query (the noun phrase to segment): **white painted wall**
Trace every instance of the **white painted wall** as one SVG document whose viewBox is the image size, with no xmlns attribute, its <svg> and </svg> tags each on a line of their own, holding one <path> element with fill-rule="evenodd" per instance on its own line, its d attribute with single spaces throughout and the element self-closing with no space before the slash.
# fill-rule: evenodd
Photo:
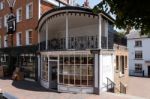
<svg viewBox="0 0 150 99">
<path fill-rule="evenodd" d="M 149 45 L 150 41 L 150 38 L 136 38 L 134 39 L 128 39 L 127 44 L 129 52 L 129 70 L 135 70 L 135 64 L 138 63 L 142 64 L 143 67 L 142 67 L 144 71 L 146 76 L 147 76 L 148 73 L 147 66 L 150 65 L 150 64 L 145 63 L 145 61 L 150 61 L 150 49 Z M 142 51 L 143 53 L 143 59 L 141 60 L 135 60 L 135 51 Z M 135 41 L 137 40 L 141 40 L 142 42 L 142 47 L 135 47 Z"/>
<path fill-rule="evenodd" d="M 100 55 L 100 91 L 102 92 L 107 90 L 107 78 L 112 79 L 110 80 L 114 81 L 114 66 L 113 61 L 114 63 L 114 57 L 113 56 L 115 55 Z"/>
</svg>

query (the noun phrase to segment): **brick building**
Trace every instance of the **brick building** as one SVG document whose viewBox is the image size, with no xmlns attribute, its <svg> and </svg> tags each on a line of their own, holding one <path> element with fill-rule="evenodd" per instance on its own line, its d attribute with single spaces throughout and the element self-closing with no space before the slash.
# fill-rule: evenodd
<svg viewBox="0 0 150 99">
<path fill-rule="evenodd" d="M 36 53 L 37 51 L 38 35 L 36 30 L 35 29 L 39 20 L 41 15 L 47 11 L 55 7 L 66 5 L 67 3 L 65 0 L 58 2 L 55 0 L 0 0 L 0 66 L 2 66 L 4 67 L 6 71 L 5 72 L 6 75 L 13 72 L 15 68 L 19 66 L 24 73 L 25 78 L 28 78 L 36 80 L 37 62 L 37 57 Z M 11 12 L 10 8 L 10 4 L 12 5 L 13 10 L 13 14 L 16 18 L 16 31 L 12 34 L 8 34 L 8 26 L 7 22 Z M 10 1 L 14 1 L 14 3 L 8 3 Z"/>
<path fill-rule="evenodd" d="M 116 92 L 126 93 L 126 90 L 129 78 L 128 73 L 129 75 L 128 71 L 129 73 L 128 68 L 128 51 L 127 46 L 119 44 L 114 44 L 115 56 L 115 68 L 114 68 L 115 70 L 114 79 L 116 86 Z M 123 88 L 126 87 L 125 89 Z"/>
</svg>

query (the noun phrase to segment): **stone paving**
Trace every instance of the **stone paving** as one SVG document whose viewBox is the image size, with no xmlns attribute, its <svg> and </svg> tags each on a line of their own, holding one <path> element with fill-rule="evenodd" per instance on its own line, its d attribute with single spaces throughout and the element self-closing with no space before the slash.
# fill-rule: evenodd
<svg viewBox="0 0 150 99">
<path fill-rule="evenodd" d="M 149 99 L 150 99 L 150 78 L 135 77 L 129 77 L 128 89 L 127 94 L 138 96 L 143 97 Z"/>
<path fill-rule="evenodd" d="M 135 96 L 119 94 L 108 93 L 106 92 L 100 94 L 102 95 L 86 94 L 79 94 L 63 93 L 51 92 L 45 89 L 38 84 L 34 82 L 24 81 L 13 81 L 9 79 L 0 79 L 0 88 L 4 91 L 2 92 L 7 92 L 14 95 L 20 99 L 145 99 L 143 98 L 137 97 Z"/>
</svg>

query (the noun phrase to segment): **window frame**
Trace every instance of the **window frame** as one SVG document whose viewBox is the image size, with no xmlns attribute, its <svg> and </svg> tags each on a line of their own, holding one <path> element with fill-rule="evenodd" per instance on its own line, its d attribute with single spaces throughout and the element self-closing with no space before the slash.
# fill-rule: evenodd
<svg viewBox="0 0 150 99">
<path fill-rule="evenodd" d="M 135 43 L 135 47 L 142 47 L 142 40 L 136 40 Z"/>
<path fill-rule="evenodd" d="M 0 28 L 4 27 L 3 26 L 3 21 L 2 23 L 3 19 L 4 18 L 0 17 Z"/>
<path fill-rule="evenodd" d="M 33 2 L 31 2 L 26 5 L 26 19 L 30 19 L 33 18 Z M 30 10 L 29 10 L 29 6 L 31 6 L 31 10 L 32 10 L 32 15 L 30 16 Z M 32 5 L 32 6 L 31 6 Z"/>
<path fill-rule="evenodd" d="M 21 46 L 22 44 L 22 33 L 20 32 L 17 33 L 16 44 L 17 46 Z M 20 37 L 21 34 L 21 39 Z"/>
<path fill-rule="evenodd" d="M 142 64 L 138 63 L 136 63 L 135 66 L 135 71 L 138 72 L 142 72 L 143 68 L 142 69 Z"/>
<path fill-rule="evenodd" d="M 17 22 L 21 22 L 22 20 L 22 7 L 21 7 L 16 10 Z M 20 11 L 21 9 L 21 13 L 20 15 Z"/>
<path fill-rule="evenodd" d="M 26 30 L 26 45 L 32 45 L 33 42 L 33 36 L 32 35 L 33 35 L 33 30 L 32 29 Z M 29 37 L 29 32 L 31 32 L 32 34 L 31 34 L 31 37 Z M 30 40 L 31 39 L 31 40 Z M 30 42 L 31 41 L 31 42 Z"/>
<path fill-rule="evenodd" d="M 3 10 L 4 8 L 4 1 L 1 1 L 0 4 L 0 10 Z"/>
<path fill-rule="evenodd" d="M 4 35 L 4 47 L 8 47 L 8 35 Z"/>
<path fill-rule="evenodd" d="M 141 51 L 135 51 L 135 59 L 139 59 L 137 60 L 143 59 L 143 52 Z M 140 52 L 141 52 L 141 53 L 140 54 Z M 137 55 L 138 54 L 140 55 Z M 140 56 L 142 57 L 139 57 Z"/>
</svg>

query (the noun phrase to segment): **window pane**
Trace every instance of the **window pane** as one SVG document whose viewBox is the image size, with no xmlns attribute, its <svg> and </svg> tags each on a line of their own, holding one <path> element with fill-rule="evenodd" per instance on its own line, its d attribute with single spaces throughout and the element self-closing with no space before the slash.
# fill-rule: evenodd
<svg viewBox="0 0 150 99">
<path fill-rule="evenodd" d="M 75 85 L 80 85 L 80 75 L 76 75 L 75 78 Z"/>
<path fill-rule="evenodd" d="M 74 84 L 74 75 L 70 75 L 69 78 L 70 80 L 70 84 Z"/>
<path fill-rule="evenodd" d="M 92 86 L 94 81 L 93 80 L 93 76 L 88 76 L 88 85 L 91 86 Z"/>
<path fill-rule="evenodd" d="M 92 57 L 88 57 L 88 64 L 94 64 L 94 58 Z"/>
<path fill-rule="evenodd" d="M 63 74 L 63 65 L 59 65 L 59 73 L 62 74 Z"/>
<path fill-rule="evenodd" d="M 87 76 L 82 76 L 82 85 L 87 85 Z"/>
<path fill-rule="evenodd" d="M 81 60 L 82 65 L 83 64 L 87 64 L 87 57 L 82 57 Z"/>
<path fill-rule="evenodd" d="M 80 75 L 80 65 L 76 65 L 75 68 L 75 75 Z"/>
<path fill-rule="evenodd" d="M 88 65 L 88 75 L 93 76 L 93 65 Z"/>
<path fill-rule="evenodd" d="M 87 65 L 83 65 L 81 66 L 82 70 L 82 76 L 87 76 Z"/>
<path fill-rule="evenodd" d="M 80 57 L 78 56 L 76 57 L 75 58 L 75 62 L 76 64 L 80 64 Z"/>
<path fill-rule="evenodd" d="M 60 74 L 59 77 L 59 83 L 63 83 L 63 75 Z"/>
<path fill-rule="evenodd" d="M 68 84 L 68 75 L 64 75 L 64 83 L 67 84 Z"/>
</svg>

